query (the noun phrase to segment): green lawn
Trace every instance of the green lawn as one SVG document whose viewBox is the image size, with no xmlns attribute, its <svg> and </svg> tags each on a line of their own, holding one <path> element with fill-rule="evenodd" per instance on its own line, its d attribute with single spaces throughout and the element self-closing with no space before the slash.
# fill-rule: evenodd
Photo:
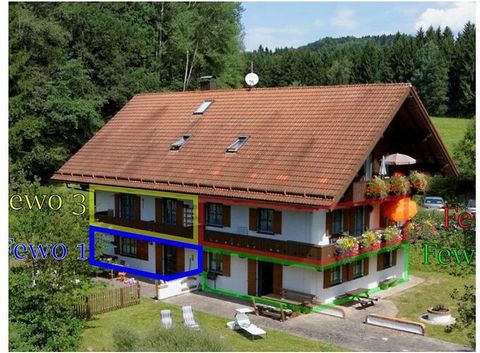
<svg viewBox="0 0 480 353">
<path fill-rule="evenodd" d="M 420 317 L 425 313 L 427 308 L 439 304 L 444 304 L 452 310 L 452 315 L 455 317 L 457 313 L 456 301 L 449 297 L 455 287 L 461 291 L 464 285 L 470 285 L 475 283 L 475 276 L 471 275 L 464 278 L 451 276 L 447 274 L 438 272 L 430 272 L 412 271 L 413 275 L 424 279 L 424 282 L 404 292 L 400 293 L 388 298 L 390 300 L 395 303 L 399 310 L 397 317 L 420 322 Z M 445 327 L 436 325 L 424 324 L 427 326 L 426 331 L 426 335 L 432 337 L 464 345 L 468 345 L 468 340 L 465 333 L 457 329 L 449 333 L 445 332 Z"/>
<path fill-rule="evenodd" d="M 433 124 L 438 131 L 450 154 L 452 154 L 455 145 L 460 142 L 463 137 L 467 127 L 470 119 L 457 118 L 437 117 L 432 117 Z"/>
<path fill-rule="evenodd" d="M 148 299 L 143 299 L 141 304 L 100 315 L 87 322 L 87 328 L 83 334 L 80 350 L 85 351 L 114 351 L 115 347 L 112 337 L 112 333 L 115 327 L 120 324 L 126 324 L 131 328 L 143 333 L 147 331 L 160 322 L 160 309 L 172 309 L 173 320 L 177 325 L 182 323 L 180 307 Z M 215 334 L 233 351 L 348 351 L 348 349 L 337 347 L 329 344 L 268 329 L 266 338 L 252 341 L 239 333 L 229 330 L 226 326 L 227 319 L 196 311 L 195 316 L 202 329 Z"/>
</svg>

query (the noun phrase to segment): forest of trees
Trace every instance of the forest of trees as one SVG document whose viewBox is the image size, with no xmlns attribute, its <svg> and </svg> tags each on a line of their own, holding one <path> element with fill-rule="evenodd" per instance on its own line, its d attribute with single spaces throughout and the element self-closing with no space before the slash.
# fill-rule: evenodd
<svg viewBox="0 0 480 353">
<path fill-rule="evenodd" d="M 475 24 L 467 23 L 462 32 L 455 36 L 449 27 L 435 29 L 431 27 L 424 32 L 421 28 L 415 36 L 398 33 L 394 35 L 371 36 L 360 38 L 351 37 L 333 38 L 325 38 L 297 49 L 277 49 L 273 51 L 261 46 L 256 50 L 246 54 L 248 63 L 253 62 L 256 72 L 260 78 L 259 86 L 266 87 L 297 85 L 322 85 L 388 82 L 410 82 L 414 84 L 430 114 L 455 116 L 472 117 L 475 111 Z"/>
<path fill-rule="evenodd" d="M 198 78 L 203 75 L 216 75 L 219 88 L 244 87 L 243 78 L 253 62 L 254 70 L 260 77 L 259 87 L 385 82 L 413 82 L 431 114 L 472 117 L 475 109 L 475 25 L 468 22 L 457 36 L 449 28 L 420 30 L 415 36 L 403 34 L 362 37 L 325 38 L 297 49 L 271 49 L 260 47 L 251 53 L 243 50 L 242 6 L 238 3 L 190 3 L 10 3 L 9 8 L 9 139 L 10 174 L 12 182 L 38 178 L 44 182 L 136 93 L 143 92 L 198 89 Z"/>
</svg>

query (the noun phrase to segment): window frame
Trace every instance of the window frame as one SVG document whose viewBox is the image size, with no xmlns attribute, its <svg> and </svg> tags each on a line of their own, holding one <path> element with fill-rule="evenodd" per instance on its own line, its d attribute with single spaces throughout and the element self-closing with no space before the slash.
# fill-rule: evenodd
<svg viewBox="0 0 480 353">
<path fill-rule="evenodd" d="M 257 232 L 260 233 L 265 234 L 269 234 L 273 235 L 274 233 L 274 216 L 275 212 L 274 209 L 264 208 L 258 208 L 257 211 Z M 262 228 L 262 223 L 263 225 L 265 221 L 267 226 L 266 228 Z M 266 218 L 265 218 L 261 216 L 266 212 L 267 216 Z"/>
<path fill-rule="evenodd" d="M 352 262 L 352 279 L 357 279 L 363 277 L 365 272 L 364 267 L 364 260 L 362 259 L 363 260 L 358 260 L 354 262 Z M 355 274 L 356 266 L 360 265 L 360 272 Z"/>
<path fill-rule="evenodd" d="M 208 253 L 208 272 L 217 274 L 218 275 L 223 275 L 224 270 L 223 267 L 223 255 L 219 253 Z"/>
<path fill-rule="evenodd" d="M 237 137 L 235 141 L 228 146 L 226 150 L 227 153 L 235 153 L 239 151 L 245 144 L 249 138 L 249 136 L 245 135 L 241 135 Z"/>
<path fill-rule="evenodd" d="M 388 251 L 383 253 L 383 269 L 385 269 L 393 267 L 393 251 Z M 389 261 L 386 261 L 387 260 Z"/>
<path fill-rule="evenodd" d="M 138 247 L 137 240 L 132 238 L 125 237 L 121 237 L 120 240 L 120 255 L 130 257 L 137 257 L 138 255 Z"/>
<path fill-rule="evenodd" d="M 175 199 L 174 199 L 167 198 L 163 200 L 164 204 L 163 205 L 163 216 L 162 218 L 163 224 L 170 225 L 176 225 L 177 200 Z"/>
<path fill-rule="evenodd" d="M 338 266 L 331 268 L 330 273 L 330 287 L 332 287 L 341 284 L 343 279 L 342 278 L 342 265 Z M 335 278 L 337 277 L 336 275 L 338 271 L 338 278 L 336 281 Z"/>
<path fill-rule="evenodd" d="M 354 228 L 352 232 L 354 236 L 359 236 L 364 232 L 365 224 L 365 207 L 363 206 L 356 206 L 354 210 Z M 360 219 L 361 226 L 359 230 L 357 227 L 357 220 Z M 360 213 L 361 217 L 358 217 Z"/>
<path fill-rule="evenodd" d="M 332 211 L 332 234 L 340 234 L 344 231 L 343 227 L 344 217 L 343 210 L 339 209 L 340 210 L 336 210 Z M 336 222 L 338 222 L 338 213 L 340 216 L 339 224 L 337 224 L 339 227 L 339 231 L 336 231 Z M 337 214 L 337 218 L 336 216 Z"/>
<path fill-rule="evenodd" d="M 207 203 L 206 221 L 206 225 L 208 226 L 217 227 L 223 227 L 223 225 L 224 205 L 219 203 Z M 215 210 L 215 208 L 217 212 L 213 212 L 214 214 L 214 220 L 218 222 L 219 223 L 213 222 L 212 217 L 212 210 Z"/>
<path fill-rule="evenodd" d="M 130 220 L 134 220 L 135 218 L 135 195 L 126 193 L 121 193 L 119 199 L 120 206 L 119 209 L 119 218 L 124 219 Z"/>
</svg>

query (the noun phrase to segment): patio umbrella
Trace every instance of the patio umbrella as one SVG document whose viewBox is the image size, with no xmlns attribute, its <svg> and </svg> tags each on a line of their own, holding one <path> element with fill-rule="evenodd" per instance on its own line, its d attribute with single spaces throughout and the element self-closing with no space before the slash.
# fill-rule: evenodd
<svg viewBox="0 0 480 353">
<path fill-rule="evenodd" d="M 386 161 L 385 156 L 382 156 L 380 168 L 379 173 L 380 177 L 386 176 L 387 174 L 386 165 Z"/>
<path fill-rule="evenodd" d="M 391 220 L 395 222 L 405 221 L 409 220 L 415 216 L 418 211 L 416 202 L 412 201 L 408 196 L 399 200 L 385 203 L 382 206 L 382 212 L 384 216 Z"/>
<path fill-rule="evenodd" d="M 397 153 L 394 154 L 388 155 L 385 159 L 385 161 L 387 165 L 406 165 L 415 164 L 416 160 L 408 155 Z"/>
</svg>

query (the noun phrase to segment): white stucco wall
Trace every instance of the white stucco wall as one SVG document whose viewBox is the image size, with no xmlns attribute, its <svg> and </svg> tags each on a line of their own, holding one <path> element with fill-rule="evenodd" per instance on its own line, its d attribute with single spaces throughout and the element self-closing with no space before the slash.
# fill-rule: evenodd
<svg viewBox="0 0 480 353">
<path fill-rule="evenodd" d="M 111 210 L 114 212 L 115 206 L 115 200 L 114 193 L 110 192 L 101 191 L 97 191 L 95 192 L 96 202 L 96 207 L 95 211 L 98 212 L 106 211 Z"/>
<path fill-rule="evenodd" d="M 309 269 L 300 268 L 291 266 L 283 266 L 283 270 L 282 287 L 288 289 L 298 291 L 306 293 L 316 293 L 316 273 L 317 271 Z"/>
<path fill-rule="evenodd" d="M 224 289 L 239 292 L 244 294 L 248 294 L 248 260 L 231 255 L 231 272 L 229 277 L 221 276 L 217 276 L 216 280 L 208 280 L 207 283 L 210 286 L 214 288 Z"/>
<path fill-rule="evenodd" d="M 218 227 L 206 226 L 207 230 L 219 231 L 229 233 L 234 233 L 284 241 L 288 240 L 316 244 L 326 244 L 328 241 L 325 236 L 325 221 L 326 217 L 325 211 L 307 212 L 298 211 L 282 210 L 282 233 L 273 235 L 260 233 L 249 230 L 249 206 L 231 205 L 231 227 Z"/>
</svg>

